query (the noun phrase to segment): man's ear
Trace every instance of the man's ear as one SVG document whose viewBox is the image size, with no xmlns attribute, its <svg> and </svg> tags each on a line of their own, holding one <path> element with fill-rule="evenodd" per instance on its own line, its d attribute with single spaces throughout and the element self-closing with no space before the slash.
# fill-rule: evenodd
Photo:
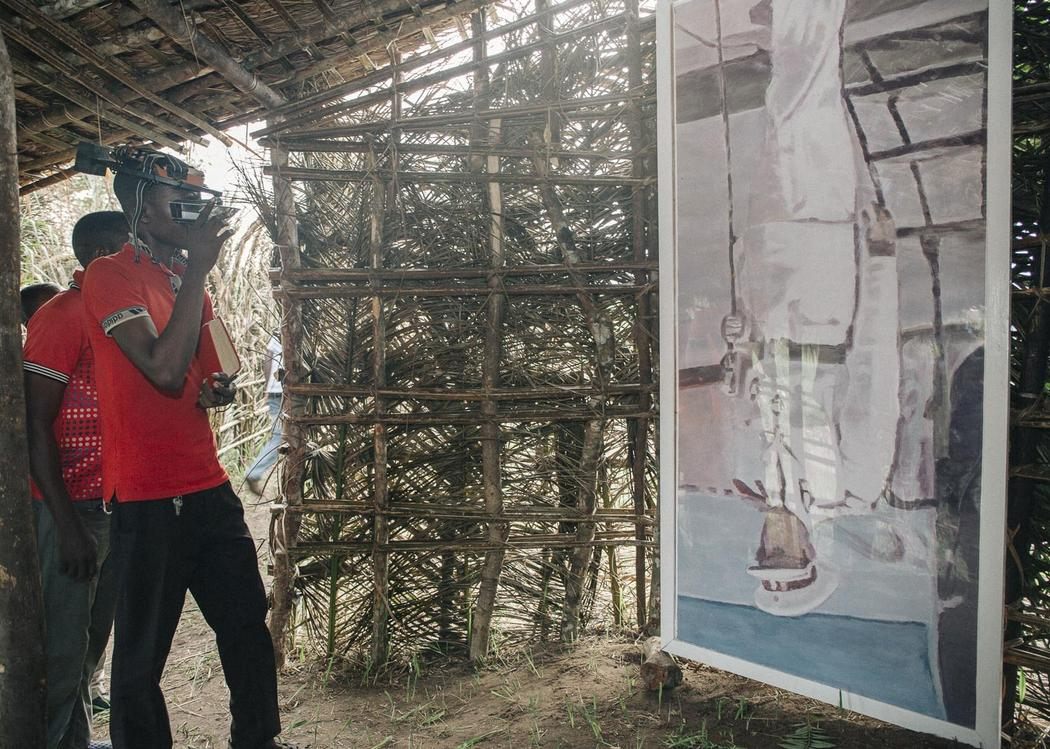
<svg viewBox="0 0 1050 749">
<path fill-rule="evenodd" d="M 144 196 L 143 203 L 140 210 L 138 221 L 140 223 L 150 223 L 155 209 L 152 202 L 148 194 Z"/>
<path fill-rule="evenodd" d="M 168 209 L 166 202 L 160 203 L 165 197 L 165 191 L 161 190 L 155 185 L 148 185 L 145 189 L 142 199 L 142 207 L 139 219 L 140 223 L 149 223 L 152 221 L 163 219 L 164 214 Z"/>
</svg>

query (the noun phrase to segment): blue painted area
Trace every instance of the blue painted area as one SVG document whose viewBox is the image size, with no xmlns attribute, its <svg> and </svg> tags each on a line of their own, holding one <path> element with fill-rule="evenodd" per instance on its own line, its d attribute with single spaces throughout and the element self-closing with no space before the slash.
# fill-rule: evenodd
<svg viewBox="0 0 1050 749">
<path fill-rule="evenodd" d="M 752 607 L 678 596 L 678 639 L 691 644 L 942 720 L 946 717 L 934 681 L 928 657 L 928 628 L 922 623 L 872 620 L 812 613 L 796 618 L 774 616 Z"/>
</svg>

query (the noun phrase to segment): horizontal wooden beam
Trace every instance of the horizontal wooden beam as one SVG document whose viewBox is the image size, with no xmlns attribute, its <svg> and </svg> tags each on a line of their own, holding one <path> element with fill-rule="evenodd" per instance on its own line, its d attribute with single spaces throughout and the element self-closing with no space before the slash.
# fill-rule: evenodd
<svg viewBox="0 0 1050 749">
<path fill-rule="evenodd" d="M 43 171 L 64 164 L 72 162 L 75 157 L 75 148 L 70 148 L 63 152 L 58 152 L 20 163 L 20 173 L 23 174 Z M 126 142 L 133 138 L 142 138 L 137 134 L 121 129 L 104 136 L 101 145 L 109 145 Z"/>
<path fill-rule="evenodd" d="M 140 122 L 134 122 L 107 105 L 91 101 L 77 92 L 59 84 L 57 76 L 48 76 L 37 72 L 22 61 L 12 58 L 12 65 L 16 67 L 20 73 L 33 80 L 36 84 L 46 88 L 77 105 L 86 108 L 94 107 L 96 114 L 109 122 L 134 133 L 139 133 L 145 138 L 178 151 L 184 150 L 183 144 L 150 126 Z M 152 120 L 152 116 L 134 107 L 122 107 L 129 115 Z M 12 34 L 11 29 L 5 26 L 4 31 L 5 37 L 22 47 L 24 40 L 20 39 L 18 33 Z"/>
<path fill-rule="evenodd" d="M 71 178 L 78 174 L 76 170 L 71 168 L 58 171 L 19 188 L 19 196 L 24 196 L 45 188 L 58 184 Z"/>
<path fill-rule="evenodd" d="M 295 131 L 295 137 L 304 139 L 345 138 L 363 134 L 392 131 L 442 129 L 455 124 L 472 124 L 478 121 L 508 120 L 539 115 L 550 116 L 555 115 L 563 119 L 585 119 L 592 116 L 605 117 L 611 114 L 620 115 L 620 111 L 585 112 L 588 110 L 618 105 L 622 108 L 633 105 L 638 106 L 655 103 L 655 96 L 648 90 L 580 99 L 551 101 L 485 110 L 466 109 L 462 111 L 437 115 L 421 116 L 348 126 L 343 126 Z"/>
<path fill-rule="evenodd" d="M 309 502 L 302 505 L 282 507 L 285 511 L 295 514 L 341 514 L 345 515 L 434 518 L 441 518 L 483 522 L 517 521 L 572 522 L 598 522 L 606 525 L 615 524 L 624 524 L 653 526 L 655 522 L 653 518 L 645 516 L 640 519 L 632 509 L 599 509 L 589 515 L 571 507 L 547 506 L 509 507 L 498 516 L 487 513 L 484 507 L 474 507 L 462 505 L 449 505 L 406 503 L 394 503 L 386 507 L 377 509 L 372 503 L 357 502 Z"/>
<path fill-rule="evenodd" d="M 536 155 L 534 149 L 497 145 L 478 147 L 467 145 L 442 145 L 399 143 L 396 148 L 400 156 L 443 156 L 467 158 L 489 156 L 530 159 Z M 366 153 L 376 148 L 375 142 L 355 141 L 281 138 L 279 143 L 284 150 L 294 153 Z M 626 161 L 655 153 L 655 144 L 638 151 L 588 151 L 553 149 L 543 151 L 544 157 L 568 160 L 582 160 L 608 162 L 613 161 Z M 273 139 L 265 138 L 259 142 L 268 148 L 276 143 Z"/>
<path fill-rule="evenodd" d="M 626 532 L 611 534 L 596 531 L 593 541 L 585 542 L 579 541 L 576 533 L 566 534 L 525 535 L 509 538 L 502 544 L 491 543 L 486 540 L 459 540 L 393 541 L 386 544 L 374 544 L 370 542 L 330 542 L 314 543 L 300 541 L 294 548 L 278 551 L 296 559 L 309 557 L 354 554 L 369 554 L 377 550 L 392 553 L 442 552 L 479 553 L 494 550 L 570 549 L 588 547 L 656 547 L 656 542 L 638 540 Z"/>
<path fill-rule="evenodd" d="M 399 171 L 395 174 L 388 170 L 377 170 L 373 172 L 357 170 L 336 170 L 293 168 L 280 168 L 280 176 L 295 181 L 356 182 L 369 182 L 377 177 L 386 180 L 397 177 L 397 182 L 419 184 L 491 184 L 584 186 L 607 187 L 646 186 L 655 183 L 657 177 L 567 175 L 554 174 L 544 177 L 532 175 L 497 173 L 445 172 L 417 172 Z M 266 165 L 263 173 L 273 177 L 277 171 Z"/>
<path fill-rule="evenodd" d="M 270 280 L 292 284 L 390 281 L 398 283 L 426 280 L 504 277 L 542 275 L 564 275 L 574 271 L 581 273 L 610 273 L 654 270 L 658 269 L 658 261 L 654 259 L 640 261 L 630 260 L 582 263 L 570 266 L 563 264 L 533 264 L 493 268 L 459 267 L 438 269 L 422 268 L 387 269 L 383 270 L 350 268 L 290 269 L 273 269 L 270 273 Z M 578 244 L 585 239 L 577 239 Z"/>
<path fill-rule="evenodd" d="M 275 297 L 297 300 L 348 299 L 372 297 L 400 298 L 407 297 L 421 298 L 483 296 L 497 294 L 512 296 L 570 296 L 582 293 L 601 295 L 636 295 L 656 292 L 656 282 L 645 285 L 632 284 L 548 285 L 525 284 L 509 285 L 492 288 L 485 285 L 470 286 L 466 285 L 439 287 L 420 287 L 390 286 L 370 287 L 354 286 L 299 288 L 278 288 L 273 291 Z"/>
<path fill-rule="evenodd" d="M 498 401 L 579 399 L 614 396 L 635 396 L 656 391 L 657 386 L 634 384 L 608 385 L 602 390 L 591 386 L 581 385 L 541 387 L 506 387 L 490 389 L 406 388 L 373 388 L 365 386 L 308 384 L 286 386 L 284 392 L 288 395 L 316 398 L 333 397 L 387 398 L 398 400 L 467 402 Z"/>
<path fill-rule="evenodd" d="M 287 420 L 301 426 L 364 425 L 373 425 L 377 424 L 417 426 L 472 425 L 486 422 L 509 423 L 535 422 L 548 423 L 592 420 L 598 418 L 609 420 L 652 418 L 654 414 L 651 410 L 639 410 L 634 407 L 608 406 L 601 409 L 585 409 L 564 407 L 544 409 L 523 409 L 519 411 L 506 411 L 493 416 L 484 415 L 480 412 L 429 412 L 377 414 L 338 414 L 324 415 L 316 414 L 292 417 Z"/>
</svg>

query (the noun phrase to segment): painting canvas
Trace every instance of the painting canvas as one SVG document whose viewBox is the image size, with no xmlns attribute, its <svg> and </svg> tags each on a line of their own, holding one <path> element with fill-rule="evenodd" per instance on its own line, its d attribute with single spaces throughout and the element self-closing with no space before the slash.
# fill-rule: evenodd
<svg viewBox="0 0 1050 749">
<path fill-rule="evenodd" d="M 665 555 L 670 649 L 901 723 L 987 747 L 997 740 L 998 611 L 1001 617 L 1005 309 L 1008 205 L 990 189 L 1004 175 L 996 121 L 996 44 L 1008 46 L 1008 25 L 988 0 L 690 0 L 665 7 L 660 24 L 663 45 L 662 184 L 664 256 L 664 308 L 664 373 L 663 540 Z"/>
</svg>

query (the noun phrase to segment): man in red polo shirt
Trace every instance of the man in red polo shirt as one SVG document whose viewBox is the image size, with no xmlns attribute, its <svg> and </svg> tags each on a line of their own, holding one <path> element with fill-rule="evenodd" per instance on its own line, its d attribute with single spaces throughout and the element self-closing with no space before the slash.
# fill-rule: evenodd
<svg viewBox="0 0 1050 749">
<path fill-rule="evenodd" d="M 204 405 L 228 402 L 233 393 L 221 379 L 214 391 L 196 356 L 201 325 L 213 316 L 204 282 L 230 232 L 222 219 L 211 215 L 187 181 L 203 186 L 201 175 L 173 157 L 144 149 L 123 151 L 113 187 L 131 227 L 132 240 L 121 252 L 93 263 L 85 277 L 84 292 L 96 360 L 103 440 L 103 496 L 114 501 L 113 551 L 124 585 L 117 607 L 111 683 L 111 736 L 116 749 L 170 749 L 172 737 L 160 680 L 188 589 L 214 632 L 230 696 L 232 749 L 275 749 L 280 728 L 272 641 L 266 626 L 267 599 L 258 570 L 255 544 L 244 522 L 243 509 L 220 462 Z M 185 223 L 184 215 L 200 211 L 198 220 Z M 179 263 L 180 251 L 186 251 L 186 265 Z"/>
<path fill-rule="evenodd" d="M 31 475 L 46 626 L 47 748 L 85 749 L 90 739 L 90 682 L 108 643 L 117 591 L 113 565 L 107 561 L 110 542 L 110 519 L 102 503 L 101 444 L 94 365 L 80 286 L 84 272 L 77 270 L 69 290 L 61 292 L 30 317 L 24 352 L 25 387 Z M 76 223 L 72 236 L 74 254 L 85 269 L 94 259 L 118 251 L 128 237 L 128 226 L 123 213 L 110 211 L 87 214 Z"/>
</svg>

